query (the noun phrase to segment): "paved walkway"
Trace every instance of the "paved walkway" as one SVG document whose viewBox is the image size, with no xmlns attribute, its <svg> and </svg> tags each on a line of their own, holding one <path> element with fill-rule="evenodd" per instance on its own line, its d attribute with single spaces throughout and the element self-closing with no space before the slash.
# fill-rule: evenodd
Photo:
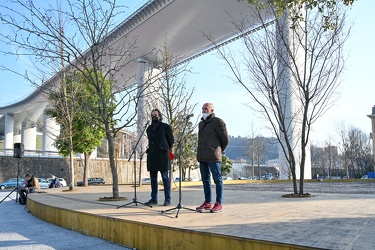
<svg viewBox="0 0 375 250">
<path fill-rule="evenodd" d="M 0 205 L 0 249 L 3 250 L 7 249 L 11 250 L 20 249 L 34 250 L 55 249 L 61 250 L 76 249 L 99 249 L 120 250 L 129 249 L 101 239 L 84 235 L 83 234 L 53 225 L 33 216 L 30 212 L 29 214 L 26 206 L 21 205 L 10 199 L 5 199 Z M 7 195 L 8 195 L 11 190 L 2 190 L 0 193 L 0 202 Z M 15 194 L 12 193 L 11 197 L 15 199 Z"/>
<path fill-rule="evenodd" d="M 222 213 L 199 213 L 185 209 L 180 209 L 178 219 L 176 213 L 162 213 L 165 209 L 174 208 L 178 203 L 180 193 L 176 190 L 172 192 L 172 206 L 168 207 L 157 205 L 152 208 L 141 205 L 136 206 L 133 204 L 117 209 L 117 206 L 131 202 L 134 196 L 134 189 L 128 186 L 120 186 L 121 196 L 129 197 L 129 201 L 121 202 L 98 202 L 99 197 L 111 197 L 112 186 L 81 187 L 74 192 L 64 192 L 60 189 L 47 190 L 46 194 L 34 194 L 33 199 L 39 202 L 49 204 L 56 204 L 60 207 L 88 213 L 93 213 L 105 216 L 154 224 L 174 228 L 182 228 L 211 233 L 305 246 L 321 249 L 335 249 L 350 250 L 375 249 L 375 194 L 346 194 L 312 193 L 314 197 L 299 199 L 280 197 L 286 192 L 266 191 L 230 190 L 228 186 L 224 193 L 225 199 L 224 207 Z M 30 241 L 57 249 L 62 249 L 65 244 L 72 246 L 79 247 L 79 241 L 69 241 L 60 247 L 56 241 L 65 237 L 58 237 L 59 233 L 52 237 L 32 238 L 38 237 L 40 228 L 31 229 L 34 233 L 26 235 L 20 227 L 0 232 L 0 246 L 4 244 L 13 245 L 23 244 L 21 240 L 12 240 L 11 234 L 14 233 L 17 237 L 26 239 L 25 243 Z M 8 201 L 0 204 L 1 217 L 0 224 L 22 224 L 24 220 L 16 218 L 18 214 L 34 218 L 29 224 L 43 223 L 24 211 L 22 206 L 12 201 Z M 201 187 L 183 187 L 182 196 L 182 203 L 184 207 L 193 209 L 203 201 L 203 192 Z M 146 185 L 137 189 L 138 202 L 146 202 L 150 197 L 150 187 Z M 7 209 L 9 216 L 3 217 L 3 206 Z M 75 233 L 68 230 L 60 229 L 58 231 L 69 233 Z M 111 244 L 98 240 L 103 244 Z M 43 230 L 43 234 L 48 230 Z"/>
</svg>

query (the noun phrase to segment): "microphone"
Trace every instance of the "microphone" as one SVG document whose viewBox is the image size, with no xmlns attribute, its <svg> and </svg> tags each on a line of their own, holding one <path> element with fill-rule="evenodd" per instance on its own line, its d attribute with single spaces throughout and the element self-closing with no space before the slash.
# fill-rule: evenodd
<svg viewBox="0 0 375 250">
<path fill-rule="evenodd" d="M 194 114 L 189 114 L 191 115 L 187 115 L 186 118 L 187 119 L 188 119 L 194 116 Z"/>
</svg>

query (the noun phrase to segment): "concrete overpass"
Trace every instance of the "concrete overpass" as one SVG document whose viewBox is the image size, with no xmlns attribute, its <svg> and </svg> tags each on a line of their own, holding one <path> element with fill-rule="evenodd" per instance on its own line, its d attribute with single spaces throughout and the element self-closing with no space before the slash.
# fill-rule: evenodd
<svg viewBox="0 0 375 250">
<path fill-rule="evenodd" d="M 146 64 L 143 70 L 147 71 L 160 63 L 161 57 L 157 52 L 167 41 L 173 55 L 180 57 L 182 61 L 192 59 L 209 50 L 213 47 L 212 43 L 205 37 L 204 33 L 213 37 L 219 43 L 223 43 L 237 36 L 236 32 L 230 21 L 230 16 L 234 17 L 249 12 L 250 6 L 244 1 L 240 2 L 223 0 L 191 0 L 187 1 L 181 0 L 150 0 L 122 22 L 107 37 L 112 47 L 127 43 L 136 42 L 137 49 L 135 57 L 141 60 L 133 61 L 121 70 L 118 74 L 130 76 L 139 74 L 139 64 Z M 48 106 L 48 102 L 39 89 L 37 89 L 23 100 L 7 106 L 0 107 L 0 135 L 4 136 L 4 145 L 5 149 L 11 149 L 16 142 L 23 142 L 26 150 L 35 150 L 35 139 L 37 128 L 43 131 L 43 150 L 54 150 L 52 143 L 56 135 L 47 133 L 47 131 L 55 131 L 57 135 L 60 127 L 44 114 L 44 109 Z M 57 76 L 53 76 L 46 84 L 58 81 Z M 130 84 L 138 82 L 136 76 Z M 152 53 L 149 51 L 157 51 Z"/>
</svg>

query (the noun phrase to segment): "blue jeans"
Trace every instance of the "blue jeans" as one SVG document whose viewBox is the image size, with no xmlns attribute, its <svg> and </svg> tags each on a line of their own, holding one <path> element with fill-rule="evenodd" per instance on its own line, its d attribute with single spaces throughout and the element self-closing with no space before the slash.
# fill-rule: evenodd
<svg viewBox="0 0 375 250">
<path fill-rule="evenodd" d="M 164 190 L 165 202 L 170 202 L 171 200 L 171 185 L 170 180 L 168 176 L 168 171 L 160 171 L 161 174 L 164 187 Z M 157 201 L 158 197 L 158 171 L 150 171 L 151 187 L 151 199 L 155 201 Z"/>
<path fill-rule="evenodd" d="M 211 180 L 211 172 L 216 188 L 216 202 L 222 203 L 223 185 L 220 162 L 214 162 L 210 163 L 206 162 L 200 162 L 200 171 L 202 179 L 204 191 L 205 199 L 206 202 L 210 202 L 212 201 Z"/>
</svg>

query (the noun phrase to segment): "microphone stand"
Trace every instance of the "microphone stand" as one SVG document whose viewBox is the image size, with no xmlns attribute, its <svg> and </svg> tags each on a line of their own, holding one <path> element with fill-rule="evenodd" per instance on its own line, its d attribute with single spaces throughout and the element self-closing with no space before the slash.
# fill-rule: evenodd
<svg viewBox="0 0 375 250">
<path fill-rule="evenodd" d="M 185 207 L 182 204 L 182 192 L 181 188 L 182 176 L 182 166 L 181 162 L 182 148 L 182 139 L 189 120 L 189 118 L 192 116 L 187 116 L 186 118 L 186 122 L 177 145 L 176 152 L 178 152 L 179 170 L 179 202 L 176 207 L 169 209 L 161 211 L 161 213 L 165 213 L 173 210 L 172 214 L 173 213 L 177 210 L 176 216 L 174 217 L 178 218 L 178 215 L 181 209 L 184 209 L 196 212 L 196 209 L 193 209 Z"/>
<path fill-rule="evenodd" d="M 19 178 L 20 166 L 19 168 L 20 164 L 20 158 L 22 157 L 16 157 L 18 158 L 17 171 L 17 182 L 16 186 L 8 195 L 3 198 L 0 202 L 1 204 L 5 199 L 9 198 L 13 200 L 17 203 L 18 203 L 19 199 L 18 200 L 19 192 Z M 10 196 L 15 190 L 16 192 L 16 198 L 15 200 L 11 197 Z"/>
<path fill-rule="evenodd" d="M 152 208 L 152 205 L 147 205 L 144 203 L 138 201 L 137 198 L 137 192 L 136 188 L 137 184 L 136 171 L 136 150 L 138 145 L 141 140 L 144 133 L 149 124 L 149 121 L 147 121 L 140 135 L 138 140 L 135 145 L 131 154 L 128 160 L 128 163 L 131 159 L 133 154 L 134 156 L 134 197 L 132 202 L 119 206 L 116 208 L 118 209 L 134 203 L 137 207 L 138 203 L 144 205 L 144 206 L 148 206 Z M 140 163 L 141 165 L 142 156 L 140 159 Z M 142 155 L 142 151 L 141 154 L 139 155 Z"/>
</svg>

